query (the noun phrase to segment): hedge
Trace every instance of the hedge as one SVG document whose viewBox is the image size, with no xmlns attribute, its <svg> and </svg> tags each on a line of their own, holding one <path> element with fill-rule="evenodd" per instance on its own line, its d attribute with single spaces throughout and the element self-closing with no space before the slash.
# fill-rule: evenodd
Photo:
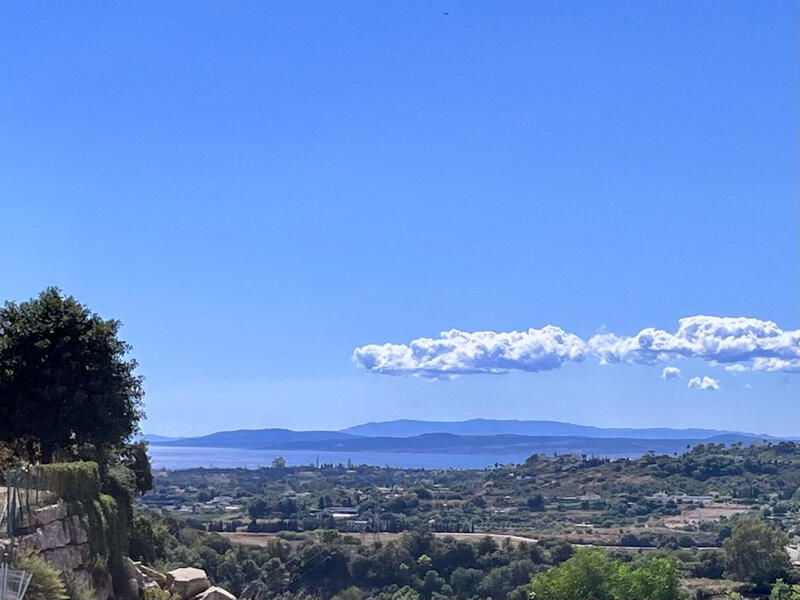
<svg viewBox="0 0 800 600">
<path fill-rule="evenodd" d="M 97 498 L 100 493 L 101 485 L 98 464 L 94 462 L 79 461 L 77 462 L 44 464 L 39 467 L 42 487 L 53 492 L 59 497 L 68 502 L 88 502 Z"/>
</svg>

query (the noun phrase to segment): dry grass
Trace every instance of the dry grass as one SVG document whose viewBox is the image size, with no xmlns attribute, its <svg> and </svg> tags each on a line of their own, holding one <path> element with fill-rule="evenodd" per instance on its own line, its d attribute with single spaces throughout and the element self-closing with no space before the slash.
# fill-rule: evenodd
<svg viewBox="0 0 800 600">
<path fill-rule="evenodd" d="M 722 504 L 713 504 L 693 509 L 686 509 L 682 511 L 680 515 L 664 518 L 664 526 L 670 529 L 682 529 L 691 525 L 697 525 L 703 522 L 716 521 L 724 517 L 729 518 L 737 514 L 748 512 L 749 508 L 746 506 L 734 503 L 726 503 Z"/>
</svg>

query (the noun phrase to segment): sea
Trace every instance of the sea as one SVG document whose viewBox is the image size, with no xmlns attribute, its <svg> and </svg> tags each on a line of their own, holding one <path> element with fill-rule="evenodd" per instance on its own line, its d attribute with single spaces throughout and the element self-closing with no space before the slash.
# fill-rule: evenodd
<svg viewBox="0 0 800 600">
<path fill-rule="evenodd" d="M 482 469 L 499 464 L 520 463 L 529 457 L 530 452 L 506 454 L 448 454 L 414 453 L 348 452 L 289 450 L 257 450 L 224 448 L 161 446 L 150 444 L 149 450 L 152 466 L 157 469 L 178 470 L 202 467 L 207 468 L 242 468 L 255 469 L 266 466 L 270 466 L 275 458 L 283 456 L 288 466 L 295 466 L 315 464 L 369 465 L 411 469 L 415 468 L 434 469 Z"/>
</svg>

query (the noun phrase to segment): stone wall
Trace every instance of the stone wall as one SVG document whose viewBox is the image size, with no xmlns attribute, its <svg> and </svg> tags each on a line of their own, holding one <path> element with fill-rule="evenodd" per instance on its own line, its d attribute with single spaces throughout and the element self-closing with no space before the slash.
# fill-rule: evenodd
<svg viewBox="0 0 800 600">
<path fill-rule="evenodd" d="M 113 593 L 111 577 L 104 563 L 95 559 L 90 552 L 88 529 L 82 517 L 70 510 L 62 500 L 55 504 L 37 509 L 21 525 L 16 544 L 19 549 L 36 551 L 46 561 L 61 571 L 70 573 L 90 584 L 97 592 L 97 600 L 109 600 Z"/>
<path fill-rule="evenodd" d="M 92 555 L 89 542 L 89 530 L 84 518 L 62 501 L 34 510 L 31 515 L 25 518 L 18 528 L 14 543 L 17 549 L 34 551 L 51 565 L 65 573 L 71 573 L 94 588 L 97 600 L 109 600 L 113 598 L 113 588 L 112 579 L 105 561 Z M 143 598 L 147 587 L 158 587 L 183 600 L 236 600 L 235 596 L 222 588 L 213 586 L 202 569 L 194 568 L 179 568 L 163 574 L 125 557 L 124 564 L 130 590 L 125 596 Z M 0 556 L 11 544 L 11 540 L 0 538 Z"/>
</svg>

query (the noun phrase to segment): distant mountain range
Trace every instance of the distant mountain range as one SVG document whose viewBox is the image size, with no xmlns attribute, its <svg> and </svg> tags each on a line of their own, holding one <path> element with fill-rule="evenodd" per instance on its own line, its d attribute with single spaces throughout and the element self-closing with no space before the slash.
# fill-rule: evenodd
<svg viewBox="0 0 800 600">
<path fill-rule="evenodd" d="M 362 437 L 312 442 L 306 441 L 293 441 L 271 449 L 333 451 L 342 452 L 425 453 L 448 454 L 517 454 L 523 452 L 532 454 L 571 453 L 593 455 L 639 455 L 651 451 L 659 454 L 681 452 L 700 443 L 752 443 L 759 438 L 729 434 L 700 439 L 676 439 L 609 438 L 574 436 L 539 436 L 503 435 L 464 436 L 447 433 L 430 433 L 411 437 Z"/>
<path fill-rule="evenodd" d="M 443 422 L 404 420 L 363 424 L 340 431 L 294 431 L 286 429 L 239 430 L 218 432 L 203 436 L 186 438 L 170 438 L 163 436 L 142 436 L 153 445 L 163 446 L 285 450 L 311 450 L 324 451 L 463 454 L 546 453 L 577 453 L 595 455 L 634 455 L 652 451 L 658 453 L 680 452 L 700 443 L 750 443 L 764 439 L 777 440 L 770 436 L 740 432 L 708 429 L 635 428 L 602 428 L 550 421 L 526 421 L 477 419 L 460 422 Z"/>
<path fill-rule="evenodd" d="M 154 440 L 144 436 L 152 445 L 234 448 L 259 449 L 273 449 L 290 442 L 318 443 L 324 441 L 332 441 L 357 437 L 351 434 L 337 431 L 294 431 L 286 429 L 263 429 L 259 430 L 238 430 L 218 432 L 203 436 L 168 440 Z"/>
<path fill-rule="evenodd" d="M 576 436 L 596 438 L 682 439 L 697 439 L 730 434 L 761 438 L 769 438 L 770 436 L 733 431 L 709 429 L 637 428 L 604 428 L 553 421 L 473 419 L 459 422 L 403 420 L 380 422 L 372 422 L 348 428 L 342 431 L 352 434 L 373 437 L 377 436 L 408 437 L 432 433 L 446 433 L 475 436 L 509 434 L 531 436 Z"/>
</svg>

